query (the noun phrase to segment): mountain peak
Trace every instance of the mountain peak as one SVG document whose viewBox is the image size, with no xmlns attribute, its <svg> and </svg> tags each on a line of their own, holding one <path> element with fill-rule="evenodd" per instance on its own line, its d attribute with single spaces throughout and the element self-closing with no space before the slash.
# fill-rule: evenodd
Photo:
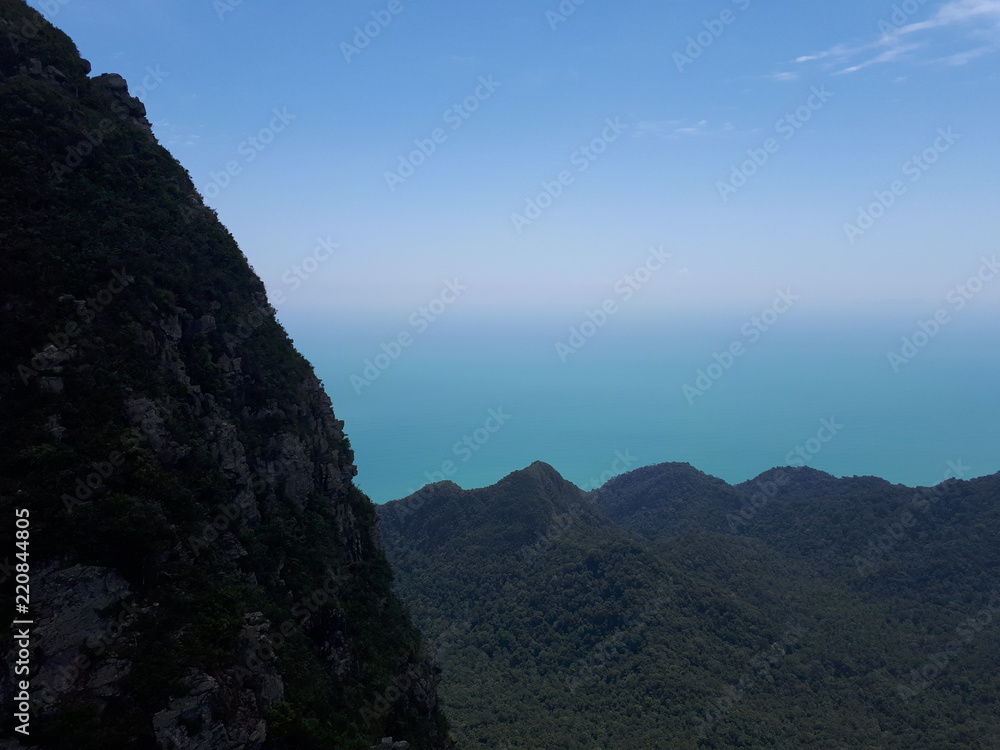
<svg viewBox="0 0 1000 750">
<path fill-rule="evenodd" d="M 597 518 L 599 514 L 588 495 L 564 478 L 550 465 L 542 461 L 536 461 L 523 469 L 512 472 L 493 485 L 464 491 L 452 482 L 441 482 L 428 486 L 406 498 L 388 503 L 379 508 L 382 530 L 387 539 L 403 534 L 428 551 L 445 549 L 456 539 L 481 538 L 485 547 L 498 552 L 515 549 L 533 541 L 550 527 L 554 519 L 568 516 Z"/>
<path fill-rule="evenodd" d="M 536 460 L 523 469 L 512 472 L 493 485 L 499 487 L 509 484 L 519 484 L 525 482 L 533 482 L 552 488 L 560 487 L 564 489 L 568 487 L 578 488 L 562 476 L 556 469 L 546 462 Z"/>
<path fill-rule="evenodd" d="M 752 494 L 764 490 L 769 497 L 779 497 L 786 493 L 799 493 L 806 492 L 816 500 L 842 494 L 848 486 L 858 490 L 881 491 L 890 489 L 893 485 L 882 478 L 871 476 L 856 476 L 839 478 L 829 473 L 808 466 L 788 467 L 790 466 L 772 468 L 751 479 L 736 486 L 737 489 Z"/>
<path fill-rule="evenodd" d="M 722 531 L 725 527 L 725 516 L 739 508 L 743 500 L 742 493 L 721 479 L 707 474 L 686 463 L 668 462 L 639 468 L 614 478 L 596 491 L 595 496 L 597 504 L 605 514 L 637 533 L 648 538 L 675 535 L 685 531 L 700 530 Z"/>
</svg>

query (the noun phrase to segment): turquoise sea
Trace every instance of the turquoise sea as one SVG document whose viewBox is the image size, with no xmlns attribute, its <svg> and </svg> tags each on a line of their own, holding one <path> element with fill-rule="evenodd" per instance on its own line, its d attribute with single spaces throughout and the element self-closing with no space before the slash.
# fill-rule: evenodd
<svg viewBox="0 0 1000 750">
<path fill-rule="evenodd" d="M 611 317 L 562 362 L 556 348 L 585 317 L 540 314 L 516 320 L 479 320 L 446 314 L 421 331 L 407 320 L 376 320 L 340 315 L 278 315 L 292 338 L 322 379 L 355 450 L 359 485 L 376 503 L 401 498 L 430 482 L 447 478 L 466 488 L 486 486 L 538 459 L 553 465 L 569 481 L 590 488 L 625 470 L 666 461 L 681 461 L 735 484 L 775 466 L 806 464 L 838 476 L 873 475 L 908 485 L 932 485 L 958 473 L 967 478 L 1000 471 L 1000 329 L 994 316 L 958 314 L 932 336 L 921 335 L 919 323 L 934 311 L 917 307 L 869 316 L 790 312 L 764 331 L 743 314 L 672 313 L 640 318 Z M 895 372 L 887 354 L 904 352 L 904 336 L 916 343 Z M 405 331 L 407 346 L 390 345 Z M 701 395 L 683 391 L 685 384 L 701 390 Z"/>
</svg>

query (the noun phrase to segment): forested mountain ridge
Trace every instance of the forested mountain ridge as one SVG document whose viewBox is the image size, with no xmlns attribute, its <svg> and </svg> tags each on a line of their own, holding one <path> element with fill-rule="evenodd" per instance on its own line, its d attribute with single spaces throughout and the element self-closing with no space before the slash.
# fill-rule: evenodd
<svg viewBox="0 0 1000 750">
<path fill-rule="evenodd" d="M 934 488 L 908 488 L 871 477 L 838 478 L 806 467 L 777 468 L 735 487 L 684 464 L 660 464 L 623 474 L 592 493 L 582 493 L 544 464 L 536 464 L 488 488 L 467 491 L 440 485 L 379 508 L 383 540 L 397 574 L 397 589 L 427 634 L 444 633 L 442 697 L 462 747 L 571 748 L 675 747 L 679 748 L 818 747 L 881 749 L 993 748 L 999 727 L 1000 679 L 993 668 L 1000 656 L 1000 590 L 997 586 L 1000 476 L 942 483 Z M 529 524 L 517 512 L 543 508 Z M 518 528 L 514 547 L 508 523 Z"/>
<path fill-rule="evenodd" d="M 0 637 L 8 668 L 0 670 L 0 703 L 11 708 L 26 676 L 30 679 L 30 724 L 4 710 L 1 745 L 85 750 L 89 748 L 369 748 L 388 736 L 428 750 L 451 745 L 436 696 L 437 672 L 419 633 L 390 589 L 391 571 L 377 540 L 375 507 L 354 485 L 353 451 L 321 385 L 274 317 L 262 283 L 214 212 L 205 206 L 184 169 L 155 141 L 142 103 L 130 96 L 125 80 L 111 73 L 94 77 L 69 38 L 20 0 L 0 0 L 0 310 L 0 508 L 6 546 L 0 552 L 4 602 L 14 602 L 15 573 L 30 575 L 30 642 L 15 641 L 10 627 Z M 30 542 L 14 547 L 14 513 L 27 526 Z M 14 664 L 26 653 L 27 676 Z"/>
</svg>

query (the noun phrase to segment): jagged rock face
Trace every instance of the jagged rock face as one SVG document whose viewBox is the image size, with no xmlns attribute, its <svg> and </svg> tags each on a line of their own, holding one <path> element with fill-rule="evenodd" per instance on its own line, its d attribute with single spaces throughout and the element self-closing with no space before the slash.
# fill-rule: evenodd
<svg viewBox="0 0 1000 750">
<path fill-rule="evenodd" d="M 18 507 L 29 510 L 31 523 L 33 744 L 48 748 L 201 748 L 370 747 L 389 734 L 424 749 L 449 745 L 436 697 L 437 673 L 390 584 L 392 575 L 378 541 L 374 507 L 354 486 L 353 452 L 320 382 L 277 323 L 263 287 L 231 237 L 202 202 L 185 171 L 155 141 L 143 108 L 117 74 L 92 77 L 70 41 L 20 0 L 0 0 L 0 238 L 6 271 L 0 277 L 0 444 L 0 515 L 7 524 Z M 9 706 L 14 688 L 12 669 L 0 669 L 0 695 Z M 12 585 L 10 558 L 0 561 L 5 586 Z M 0 648 L 13 654 L 10 633 L 4 633 Z"/>
<path fill-rule="evenodd" d="M 232 720 L 225 722 L 216 718 L 216 708 L 221 701 L 220 694 L 225 688 L 214 677 L 194 670 L 184 680 L 185 694 L 171 700 L 169 707 L 156 713 L 153 718 L 153 726 L 157 742 L 163 747 L 191 750 L 198 748 L 222 748 L 226 750 L 260 750 L 266 739 L 266 723 L 261 717 L 260 697 L 251 690 L 239 690 L 237 716 Z"/>
<path fill-rule="evenodd" d="M 123 634 L 137 614 L 129 584 L 112 569 L 77 565 L 65 567 L 55 563 L 35 569 L 33 580 L 35 597 L 38 602 L 33 633 L 40 664 L 32 682 L 35 704 L 41 712 L 52 709 L 61 695 L 75 691 L 91 693 L 93 698 L 106 697 L 110 688 L 130 671 L 131 664 L 125 659 L 100 659 L 109 646 Z M 100 668 L 94 669 L 97 661 L 101 661 Z"/>
</svg>

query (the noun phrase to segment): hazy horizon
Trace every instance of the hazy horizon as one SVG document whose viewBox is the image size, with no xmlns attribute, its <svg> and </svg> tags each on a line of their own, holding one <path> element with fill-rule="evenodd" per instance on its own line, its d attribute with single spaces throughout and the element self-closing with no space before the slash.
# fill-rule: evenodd
<svg viewBox="0 0 1000 750">
<path fill-rule="evenodd" d="M 645 319 L 626 309 L 612 317 L 564 361 L 557 347 L 580 322 L 571 316 L 497 321 L 460 315 L 456 309 L 422 332 L 404 323 L 307 315 L 283 320 L 298 347 L 313 363 L 355 448 L 359 484 L 377 503 L 398 499 L 434 480 L 448 479 L 467 489 L 491 484 L 538 459 L 549 463 L 567 479 L 581 486 L 641 466 L 678 460 L 735 485 L 792 459 L 836 476 L 875 475 L 894 483 L 929 486 L 944 480 L 952 466 L 963 466 L 963 479 L 1000 472 L 998 411 L 1000 395 L 991 385 L 1000 366 L 1000 349 L 994 317 L 958 315 L 904 363 L 889 362 L 914 334 L 908 312 L 851 320 L 793 306 L 765 332 L 753 327 L 751 313 Z M 512 417 L 494 432 L 480 432 L 481 446 L 470 453 L 463 440 L 482 428 L 490 411 L 501 407 Z M 815 441 L 825 419 L 844 426 L 831 439 Z M 412 335 L 408 347 L 388 347 L 403 329 Z M 744 344 L 744 353 L 730 361 L 724 356 L 734 341 Z M 453 464 L 451 475 L 440 475 L 445 462 Z M 624 466 L 619 453 L 635 458 Z"/>
</svg>

